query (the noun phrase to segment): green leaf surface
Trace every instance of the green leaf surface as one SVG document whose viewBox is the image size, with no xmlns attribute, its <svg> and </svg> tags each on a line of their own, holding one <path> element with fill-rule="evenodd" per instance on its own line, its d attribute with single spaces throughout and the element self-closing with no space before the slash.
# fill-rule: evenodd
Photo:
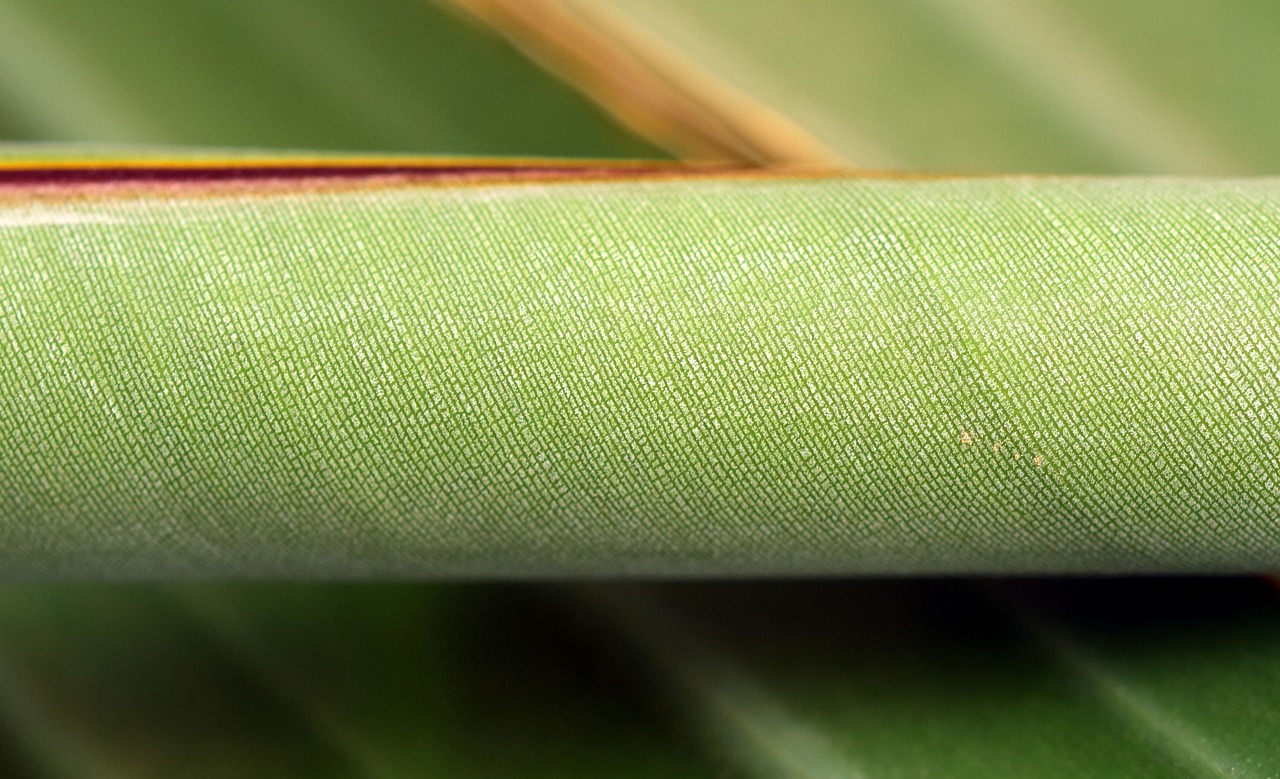
<svg viewBox="0 0 1280 779">
<path fill-rule="evenodd" d="M 612 120 L 503 43 L 425 0 L 200 0 L 174 3 L 152 0 L 123 0 L 107 3 L 78 0 L 3 0 L 0 4 L 0 138 L 31 140 L 485 154 L 603 157 L 664 156 L 653 147 L 618 128 Z"/>
<path fill-rule="evenodd" d="M 1271 34 L 1280 22 L 1280 5 L 1250 0 L 799 0 L 612 0 L 618 6 L 710 70 L 791 116 L 855 163 L 869 166 L 974 172 L 1198 173 L 1273 173 L 1280 169 L 1280 152 L 1273 140 L 1280 116 L 1273 86 L 1280 77 L 1280 53 Z"/>
<path fill-rule="evenodd" d="M 330 183 L 224 191 L 212 185 L 116 191 L 107 183 L 66 192 L 13 184 L 16 200 L 0 205 L 0 389 L 0 570 L 11 576 L 347 576 L 469 574 L 1256 570 L 1280 562 L 1278 396 L 1280 307 L 1274 294 L 1280 193 L 1274 180 L 1002 178 L 938 180 L 792 179 L 655 172 L 596 182 Z"/>
</svg>

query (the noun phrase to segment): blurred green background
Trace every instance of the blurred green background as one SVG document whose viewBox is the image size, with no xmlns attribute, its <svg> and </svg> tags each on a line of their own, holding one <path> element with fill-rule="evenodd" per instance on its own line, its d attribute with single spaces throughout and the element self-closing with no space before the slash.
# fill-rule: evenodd
<svg viewBox="0 0 1280 779">
<path fill-rule="evenodd" d="M 789 116 L 856 165 L 927 170 L 995 172 L 1260 174 L 1280 170 L 1280 148 L 1272 140 L 1280 119 L 1279 4 L 1259 0 L 615 0 L 614 5 L 691 62 Z M 16 139 L 466 154 L 649 157 L 665 154 L 622 128 L 583 98 L 443 0 L 198 0 L 172 4 L 154 0 L 5 0 L 0 3 L 0 137 Z"/>
<path fill-rule="evenodd" d="M 665 156 L 650 144 L 626 132 L 577 93 L 534 66 L 512 48 L 454 12 L 422 0 L 194 0 L 174 3 L 157 0 L 3 0 L 0 4 L 0 135 L 17 140 L 516 156 L 629 157 Z"/>
</svg>

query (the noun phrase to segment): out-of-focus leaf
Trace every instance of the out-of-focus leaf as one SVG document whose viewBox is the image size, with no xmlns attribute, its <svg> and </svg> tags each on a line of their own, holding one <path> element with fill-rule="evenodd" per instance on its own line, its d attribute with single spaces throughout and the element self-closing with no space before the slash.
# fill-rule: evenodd
<svg viewBox="0 0 1280 779">
<path fill-rule="evenodd" d="M 584 588 L 253 585 L 167 589 L 72 585 L 0 588 L 0 759 L 6 776 L 236 776 L 667 777 L 1270 776 L 1277 766 L 1280 614 L 1275 588 L 1255 580 L 993 582 L 954 581 L 589 586 Z"/>
<path fill-rule="evenodd" d="M 621 129 L 589 103 L 527 61 L 510 47 L 424 0 L 116 0 L 3 0 L 0 4 L 0 134 L 10 139 L 331 149 L 599 157 L 653 156 L 661 153 Z"/>
<path fill-rule="evenodd" d="M 281 586 L 200 587 L 166 591 L 150 587 L 84 585 L 0 588 L 0 764 L 6 776 L 191 777 L 668 777 L 727 776 L 659 717 L 648 696 L 631 685 L 631 669 L 583 642 L 535 597 L 513 588 L 382 586 Z"/>
<path fill-rule="evenodd" d="M 1280 169 L 1280 150 L 1273 141 L 1280 119 L 1274 86 L 1280 79 L 1280 51 L 1272 34 L 1280 25 L 1280 5 L 1252 0 L 849 0 L 611 0 L 617 6 L 715 73 L 789 115 L 856 163 L 873 166 L 978 172 L 1274 172 Z M 588 12 L 597 4 L 568 0 Z"/>
<path fill-rule="evenodd" d="M 655 680 L 665 686 L 708 745 L 733 758 L 749 775 L 763 777 L 924 777 L 1271 776 L 1280 764 L 1280 710 L 1280 604 L 1275 588 L 1258 580 L 1136 581 L 977 583 L 958 581 L 620 587 L 590 591 L 597 612 L 644 652 Z"/>
<path fill-rule="evenodd" d="M 1274 295 L 1280 196 L 1275 181 L 1147 179 L 806 180 L 618 167 L 399 162 L 350 170 L 239 160 L 225 168 L 100 162 L 72 168 L 12 163 L 0 218 L 0 517 L 0 571 L 28 576 L 342 576 L 486 573 L 1253 570 L 1280 562 L 1280 430 L 1273 406 L 1280 369 L 1280 308 Z"/>
</svg>

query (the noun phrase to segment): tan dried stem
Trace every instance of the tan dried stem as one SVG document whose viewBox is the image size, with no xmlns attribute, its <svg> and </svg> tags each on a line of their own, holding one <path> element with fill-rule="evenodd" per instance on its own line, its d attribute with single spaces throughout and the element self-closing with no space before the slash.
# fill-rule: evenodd
<svg viewBox="0 0 1280 779">
<path fill-rule="evenodd" d="M 720 160 L 759 165 L 811 168 L 843 165 L 840 156 L 785 117 L 713 75 L 616 10 L 591 0 L 440 0 L 461 9 L 511 42 L 534 60 L 582 92 L 632 130 L 685 159 Z"/>
</svg>

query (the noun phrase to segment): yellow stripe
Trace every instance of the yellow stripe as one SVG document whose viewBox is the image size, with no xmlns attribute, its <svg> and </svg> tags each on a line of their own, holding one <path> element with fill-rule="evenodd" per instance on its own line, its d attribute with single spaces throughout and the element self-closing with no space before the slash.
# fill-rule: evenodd
<svg viewBox="0 0 1280 779">
<path fill-rule="evenodd" d="M 42 160 L 36 159 L 0 160 L 0 170 L 163 169 L 308 168 L 414 167 L 426 170 L 465 167 L 504 169 L 509 168 L 580 168 L 586 170 L 621 168 L 637 169 L 674 170 L 709 166 L 677 162 L 642 160 L 599 160 L 536 158 L 460 158 L 375 156 L 343 157 L 240 157 L 228 158 L 159 159 L 147 158 L 100 158 Z"/>
</svg>

